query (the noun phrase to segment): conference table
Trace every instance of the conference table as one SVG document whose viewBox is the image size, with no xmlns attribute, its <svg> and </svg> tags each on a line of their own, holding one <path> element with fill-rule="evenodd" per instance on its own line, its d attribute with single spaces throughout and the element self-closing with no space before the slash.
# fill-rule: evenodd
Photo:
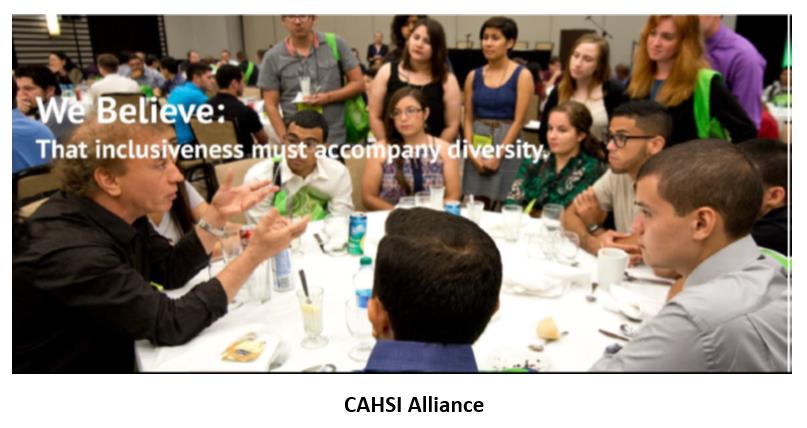
<svg viewBox="0 0 807 428">
<path fill-rule="evenodd" d="M 597 259 L 581 249 L 576 256 L 577 267 L 548 260 L 533 247 L 533 236 L 541 232 L 542 221 L 523 214 L 518 241 L 506 242 L 502 214 L 484 211 L 479 224 L 493 237 L 502 257 L 504 276 L 500 300 L 500 307 L 473 348 L 480 371 L 498 371 L 525 366 L 538 371 L 586 371 L 602 356 L 605 349 L 614 343 L 625 344 L 623 340 L 604 335 L 599 330 L 622 334 L 619 327 L 625 323 L 636 329 L 644 325 L 627 319 L 624 305 L 629 304 L 645 322 L 661 309 L 670 286 L 660 285 L 648 267 L 629 268 L 633 278 L 611 287 L 611 292 L 597 287 L 594 301 L 588 300 L 592 280 L 596 280 Z M 312 351 L 301 346 L 304 335 L 301 310 L 295 292 L 273 292 L 268 300 L 247 302 L 235 307 L 189 342 L 181 346 L 160 347 L 143 340 L 136 342 L 136 355 L 140 371 L 223 372 L 236 371 L 267 372 L 271 362 L 282 362 L 274 371 L 299 372 L 313 367 L 331 365 L 338 371 L 360 371 L 366 362 L 352 360 L 347 354 L 359 342 L 349 332 L 346 322 L 346 300 L 355 299 L 352 278 L 359 266 L 359 257 L 350 255 L 329 255 L 324 253 L 314 238 L 314 233 L 322 234 L 322 221 L 311 223 L 292 254 L 293 285 L 299 289 L 298 270 L 304 269 L 309 287 L 324 288 L 323 319 L 323 334 L 329 341 L 326 346 Z M 254 333 L 266 343 L 265 351 L 256 361 L 245 363 L 222 361 L 221 354 L 229 344 L 248 333 Z M 365 254 L 374 258 L 378 244 L 383 236 L 384 222 L 389 212 L 372 212 L 367 214 L 368 230 L 365 241 Z M 537 324 L 550 316 L 563 335 L 557 341 L 543 341 L 536 334 Z M 183 288 L 166 292 L 172 297 L 181 296 L 197 284 L 209 278 L 210 269 L 203 269 Z M 546 290 L 531 287 L 551 277 L 554 284 L 569 285 L 553 288 L 547 295 Z M 265 270 L 261 269 L 250 280 L 260 284 L 268 281 Z"/>
</svg>

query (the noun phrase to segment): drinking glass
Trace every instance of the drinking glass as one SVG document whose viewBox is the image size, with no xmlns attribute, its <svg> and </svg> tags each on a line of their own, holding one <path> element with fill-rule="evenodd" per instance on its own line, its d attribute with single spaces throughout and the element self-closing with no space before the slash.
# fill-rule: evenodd
<svg viewBox="0 0 807 428">
<path fill-rule="evenodd" d="M 444 204 L 445 188 L 444 186 L 433 186 L 429 188 L 430 195 L 432 208 L 439 211 L 442 211 L 444 207 L 443 204 Z"/>
<path fill-rule="evenodd" d="M 555 232 L 548 232 L 545 228 L 541 227 L 537 232 L 530 236 L 528 255 L 536 257 L 543 257 L 545 260 L 550 261 L 554 259 L 555 249 Z"/>
<path fill-rule="evenodd" d="M 396 208 L 405 209 L 414 208 L 416 205 L 415 197 L 413 196 L 401 196 L 396 207 Z"/>
<path fill-rule="evenodd" d="M 522 208 L 518 205 L 507 205 L 502 208 L 502 213 L 504 218 L 505 236 L 505 240 L 509 242 L 516 242 L 518 239 L 520 226 L 522 215 Z"/>
<path fill-rule="evenodd" d="M 356 298 L 353 297 L 346 300 L 345 305 L 345 314 L 347 327 L 352 337 L 358 341 L 357 345 L 352 347 L 348 354 L 350 358 L 356 361 L 366 361 L 373 347 L 372 336 L 372 326 L 368 318 L 367 309 L 359 306 Z"/>
<path fill-rule="evenodd" d="M 547 204 L 542 207 L 541 216 L 542 221 L 547 230 L 551 232 L 559 231 L 561 224 L 561 215 L 564 209 L 562 205 L 556 204 Z"/>
<path fill-rule="evenodd" d="M 221 253 L 225 263 L 229 263 L 240 255 L 245 250 L 240 237 L 239 228 L 227 228 L 224 235 L 220 240 L 221 246 Z"/>
<path fill-rule="evenodd" d="M 315 349 L 323 347 L 328 344 L 328 339 L 321 335 L 323 328 L 323 318 L 322 314 L 323 308 L 323 298 L 324 292 L 321 287 L 309 287 L 309 294 L 307 297 L 302 288 L 298 289 L 296 293 L 300 305 L 303 321 L 303 325 L 306 336 L 301 342 L 301 346 L 306 349 Z"/>
<path fill-rule="evenodd" d="M 416 193 L 414 197 L 415 197 L 415 203 L 416 207 L 423 207 L 430 208 L 432 207 L 431 200 L 431 191 L 422 191 Z"/>
<path fill-rule="evenodd" d="M 566 231 L 561 231 L 557 233 L 557 237 L 555 241 L 555 252 L 558 262 L 564 264 L 575 265 L 576 257 L 579 251 L 580 243 L 578 235 L 572 232 Z"/>
<path fill-rule="evenodd" d="M 480 201 L 469 201 L 466 206 L 468 214 L 468 218 L 476 224 L 480 224 L 481 218 L 484 208 L 484 202 Z"/>
</svg>

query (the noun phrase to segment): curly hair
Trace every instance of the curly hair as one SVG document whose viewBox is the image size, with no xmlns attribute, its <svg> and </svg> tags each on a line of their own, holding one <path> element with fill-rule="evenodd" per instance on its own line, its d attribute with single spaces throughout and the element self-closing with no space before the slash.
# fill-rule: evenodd
<svg viewBox="0 0 807 428">
<path fill-rule="evenodd" d="M 102 145 L 121 145 L 128 144 L 129 140 L 136 142 L 151 137 L 166 137 L 174 133 L 172 126 L 161 123 L 147 124 L 125 124 L 118 122 L 103 124 L 93 120 L 86 122 L 75 131 L 65 146 L 65 153 L 69 152 L 71 146 L 79 147 L 83 144 L 86 148 L 86 156 L 70 157 L 55 159 L 54 172 L 60 181 L 62 190 L 69 193 L 85 197 L 89 197 L 99 190 L 94 177 L 95 171 L 100 168 L 108 171 L 116 175 L 122 175 L 126 173 L 126 160 L 114 157 L 108 158 L 101 156 Z"/>
</svg>

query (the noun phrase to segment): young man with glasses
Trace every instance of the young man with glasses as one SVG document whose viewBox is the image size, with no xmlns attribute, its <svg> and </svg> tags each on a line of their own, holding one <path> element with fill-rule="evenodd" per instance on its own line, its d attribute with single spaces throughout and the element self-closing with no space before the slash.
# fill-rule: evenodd
<svg viewBox="0 0 807 428">
<path fill-rule="evenodd" d="M 282 215 L 298 217 L 310 214 L 313 220 L 319 220 L 330 214 L 348 214 L 353 210 L 352 195 L 352 184 L 349 171 L 344 165 L 333 159 L 321 155 L 329 133 L 329 125 L 322 115 L 314 111 L 304 110 L 294 115 L 290 118 L 284 140 L 283 157 L 267 159 L 256 164 L 247 171 L 244 179 L 245 183 L 270 180 L 279 187 L 280 191 L 258 203 L 245 214 L 249 223 L 256 224 L 275 206 Z"/>
<path fill-rule="evenodd" d="M 662 150 L 672 131 L 672 121 L 665 108 L 656 101 L 631 101 L 615 109 L 606 139 L 608 154 L 609 170 L 588 189 L 576 197 L 574 201 L 564 212 L 562 217 L 563 227 L 578 234 L 583 248 L 594 255 L 601 247 L 616 247 L 630 252 L 633 264 L 642 259 L 635 236 L 631 235 L 631 226 L 636 212 L 634 206 L 635 192 L 634 185 L 639 169 L 648 159 Z M 601 226 L 609 212 L 613 212 L 616 230 L 605 230 Z"/>
<path fill-rule="evenodd" d="M 316 16 L 304 15 L 283 15 L 282 22 L 288 33 L 284 41 L 276 45 L 264 55 L 261 65 L 257 85 L 264 90 L 264 107 L 271 124 L 279 138 L 283 140 L 287 130 L 280 113 L 281 108 L 284 117 L 288 118 L 298 111 L 309 109 L 319 112 L 324 116 L 330 129 L 330 138 L 329 143 L 344 144 L 346 139 L 344 101 L 356 96 L 365 91 L 364 81 L 358 62 L 348 46 L 341 37 L 333 35 L 339 56 L 338 62 L 327 40 L 327 34 L 313 31 Z M 347 81 L 343 87 L 343 75 Z M 302 85 L 306 80 L 309 85 Z M 304 89 L 311 93 L 304 94 Z"/>
</svg>

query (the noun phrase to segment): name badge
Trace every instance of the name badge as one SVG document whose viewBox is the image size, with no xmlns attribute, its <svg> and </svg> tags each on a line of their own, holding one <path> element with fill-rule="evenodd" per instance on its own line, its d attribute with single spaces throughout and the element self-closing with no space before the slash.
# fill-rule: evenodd
<svg viewBox="0 0 807 428">
<path fill-rule="evenodd" d="M 323 107 L 321 106 L 312 105 L 303 103 L 299 103 L 295 105 L 298 112 L 306 110 L 312 110 L 317 112 L 321 114 L 323 114 Z"/>
<path fill-rule="evenodd" d="M 487 135 L 473 134 L 472 139 L 472 143 L 473 147 L 477 149 L 482 146 L 493 145 L 493 140 L 492 136 Z"/>
</svg>

